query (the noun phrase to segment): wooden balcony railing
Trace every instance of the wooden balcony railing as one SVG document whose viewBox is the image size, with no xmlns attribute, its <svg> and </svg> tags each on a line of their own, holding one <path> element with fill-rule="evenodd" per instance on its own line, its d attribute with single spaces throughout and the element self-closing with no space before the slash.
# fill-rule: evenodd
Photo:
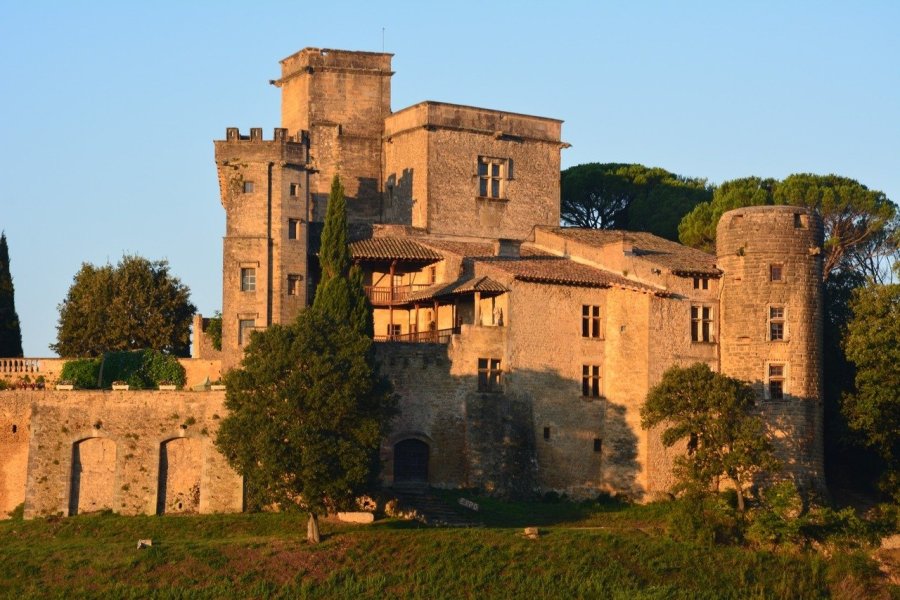
<svg viewBox="0 0 900 600">
<path fill-rule="evenodd" d="M 425 343 L 435 343 L 446 344 L 450 342 L 451 335 L 460 333 L 460 327 L 402 334 L 378 336 L 374 336 L 374 341 L 379 342 Z"/>
<path fill-rule="evenodd" d="M 369 300 L 373 306 L 384 306 L 402 304 L 407 303 L 411 294 L 433 286 L 435 284 L 411 284 L 392 288 L 390 287 L 364 286 L 364 290 Z"/>
</svg>

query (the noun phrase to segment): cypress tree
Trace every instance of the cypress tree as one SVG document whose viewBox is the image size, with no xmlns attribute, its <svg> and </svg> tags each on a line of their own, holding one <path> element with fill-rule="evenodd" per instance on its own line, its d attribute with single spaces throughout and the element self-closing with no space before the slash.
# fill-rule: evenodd
<svg viewBox="0 0 900 600">
<path fill-rule="evenodd" d="M 374 330 L 371 313 L 363 288 L 363 274 L 357 266 L 352 265 L 348 244 L 348 226 L 344 190 L 338 175 L 334 176 L 327 208 L 319 255 L 322 276 L 316 291 L 313 308 L 338 323 L 348 324 L 360 333 L 371 336 Z"/>
<path fill-rule="evenodd" d="M 0 236 L 0 357 L 23 357 L 21 332 L 19 319 L 15 309 L 14 296 L 14 289 L 10 269 L 10 262 L 7 241 L 4 231 Z"/>
</svg>

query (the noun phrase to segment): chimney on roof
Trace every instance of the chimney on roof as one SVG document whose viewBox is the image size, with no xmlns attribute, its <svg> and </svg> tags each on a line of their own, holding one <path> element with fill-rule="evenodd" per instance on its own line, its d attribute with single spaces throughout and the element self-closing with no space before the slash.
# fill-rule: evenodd
<svg viewBox="0 0 900 600">
<path fill-rule="evenodd" d="M 505 239 L 501 238 L 494 242 L 494 256 L 515 258 L 520 257 L 521 240 Z"/>
<path fill-rule="evenodd" d="M 634 254 L 634 249 L 632 241 L 628 239 L 622 239 L 622 250 L 624 256 L 630 256 Z"/>
</svg>

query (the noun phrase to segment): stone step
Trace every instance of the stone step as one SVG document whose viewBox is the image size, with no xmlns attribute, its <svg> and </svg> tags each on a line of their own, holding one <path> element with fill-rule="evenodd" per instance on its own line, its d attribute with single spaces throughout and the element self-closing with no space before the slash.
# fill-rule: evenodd
<svg viewBox="0 0 900 600">
<path fill-rule="evenodd" d="M 400 503 L 401 507 L 414 509 L 430 525 L 446 527 L 472 527 L 481 525 L 469 519 L 443 500 L 432 494 L 426 486 L 419 484 L 405 484 L 395 484 L 392 490 Z"/>
</svg>

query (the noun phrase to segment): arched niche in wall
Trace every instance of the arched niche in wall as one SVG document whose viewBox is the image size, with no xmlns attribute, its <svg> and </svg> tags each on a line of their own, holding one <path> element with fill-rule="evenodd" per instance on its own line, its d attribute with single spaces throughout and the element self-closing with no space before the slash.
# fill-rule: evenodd
<svg viewBox="0 0 900 600">
<path fill-rule="evenodd" d="M 180 437 L 163 441 L 160 445 L 159 464 L 159 476 L 156 513 L 160 514 L 199 513 L 201 489 L 201 477 L 203 462 L 203 448 L 201 439 Z"/>
<path fill-rule="evenodd" d="M 115 440 L 99 437 L 91 437 L 74 442 L 72 449 L 72 462 L 69 501 L 69 516 L 113 509 L 115 496 L 117 448 Z"/>
</svg>

